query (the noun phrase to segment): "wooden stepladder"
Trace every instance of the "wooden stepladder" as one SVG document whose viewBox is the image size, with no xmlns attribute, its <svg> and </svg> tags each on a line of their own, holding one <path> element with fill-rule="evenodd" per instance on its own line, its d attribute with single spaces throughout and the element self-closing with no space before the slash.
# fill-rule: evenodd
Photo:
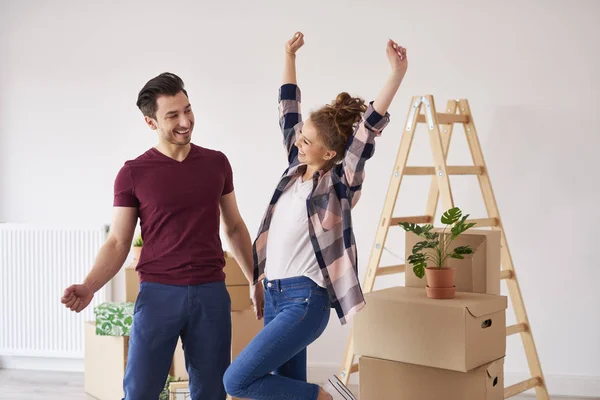
<svg viewBox="0 0 600 400">
<path fill-rule="evenodd" d="M 444 209 L 455 207 L 448 175 L 477 175 L 487 213 L 489 218 L 467 220 L 477 223 L 476 227 L 490 227 L 501 232 L 501 279 L 506 281 L 517 322 L 517 324 L 507 327 L 507 336 L 520 333 L 532 378 L 504 389 L 504 398 L 509 398 L 530 389 L 535 388 L 537 399 L 548 400 L 549 396 L 518 281 L 495 198 L 468 101 L 464 99 L 448 101 L 445 114 L 436 112 L 433 95 L 413 97 L 390 182 L 362 288 L 365 293 L 372 292 L 376 277 L 380 276 L 404 272 L 406 265 L 379 266 L 389 227 L 399 227 L 398 222 L 423 223 L 434 223 L 440 195 Z M 402 180 L 405 175 L 428 175 L 432 176 L 425 214 L 421 216 L 392 217 Z M 406 165 L 418 122 L 427 126 L 433 158 L 434 166 L 420 167 L 411 167 Z M 473 166 L 446 166 L 446 160 L 454 124 L 463 124 L 473 162 Z M 352 373 L 358 372 L 358 364 L 354 364 L 353 342 L 351 333 L 340 373 L 341 382 L 347 383 Z"/>
</svg>

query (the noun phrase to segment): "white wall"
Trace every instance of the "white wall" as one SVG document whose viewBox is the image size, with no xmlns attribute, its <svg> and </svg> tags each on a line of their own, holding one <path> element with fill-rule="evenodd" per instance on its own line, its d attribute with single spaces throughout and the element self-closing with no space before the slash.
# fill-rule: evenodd
<svg viewBox="0 0 600 400">
<path fill-rule="evenodd" d="M 596 24 L 600 11 L 600 3 L 592 1 L 547 1 L 511 2 L 307 1 L 300 3 L 269 1 L 176 2 L 140 1 L 121 2 L 11 1 L 0 3 L 0 221 L 58 223 L 101 223 L 110 222 L 113 178 L 124 161 L 143 152 L 155 143 L 154 132 L 147 130 L 135 105 L 137 92 L 148 79 L 163 71 L 174 71 L 186 81 L 197 118 L 194 143 L 224 151 L 232 161 L 240 209 L 253 235 L 285 163 L 277 126 L 277 91 L 281 75 L 283 44 L 297 29 L 306 33 L 306 44 L 297 58 L 305 112 L 331 100 L 342 89 L 371 100 L 387 77 L 386 40 L 391 37 L 409 49 L 409 71 L 391 110 L 392 122 L 378 143 L 375 158 L 369 163 L 363 197 L 354 214 L 362 276 L 373 240 L 411 96 L 434 93 L 440 107 L 449 99 L 464 97 L 470 100 L 526 303 L 543 367 L 553 394 L 600 394 L 600 310 L 596 287 L 600 277 L 595 249 L 599 219 L 596 163 L 596 150 L 599 145 L 598 113 L 600 27 Z M 340 365 L 348 332 L 332 317 L 328 330 L 309 350 L 314 371 L 335 372 Z M 426 178 L 405 179 L 397 214 L 422 214 L 429 184 Z M 454 179 L 456 204 L 480 218 L 484 212 L 475 178 Z M 506 362 L 507 381 L 527 377 L 527 367 L 519 339 L 510 337 Z M 466 145 L 460 128 L 452 145 L 449 164 L 469 163 Z M 430 164 L 427 140 L 421 128 L 411 165 Z M 402 233 L 391 234 L 387 247 L 402 257 Z M 381 278 L 378 288 L 403 282 L 402 277 Z"/>
</svg>

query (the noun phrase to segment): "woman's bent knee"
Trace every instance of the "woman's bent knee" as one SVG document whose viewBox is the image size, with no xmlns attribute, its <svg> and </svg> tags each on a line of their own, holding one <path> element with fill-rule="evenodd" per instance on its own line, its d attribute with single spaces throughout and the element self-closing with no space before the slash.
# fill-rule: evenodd
<svg viewBox="0 0 600 400">
<path fill-rule="evenodd" d="M 243 398 L 245 393 L 246 388 L 244 385 L 243 378 L 239 372 L 232 364 L 226 371 L 223 377 L 223 383 L 227 394 L 233 397 L 238 397 Z"/>
</svg>

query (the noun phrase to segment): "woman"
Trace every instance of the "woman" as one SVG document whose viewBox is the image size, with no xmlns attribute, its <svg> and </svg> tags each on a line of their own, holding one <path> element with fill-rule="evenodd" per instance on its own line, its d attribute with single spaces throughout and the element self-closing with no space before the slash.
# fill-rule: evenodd
<svg viewBox="0 0 600 400">
<path fill-rule="evenodd" d="M 373 155 L 374 140 L 389 122 L 388 109 L 404 77 L 407 67 L 406 50 L 390 40 L 386 50 L 393 72 L 374 102 L 369 104 L 344 92 L 339 94 L 334 102 L 314 112 L 303 123 L 300 111 L 300 91 L 296 83 L 295 54 L 304 43 L 303 33 L 298 32 L 286 45 L 284 79 L 279 95 L 280 125 L 288 155 L 289 165 L 278 185 L 262 222 L 259 235 L 254 245 L 255 281 L 264 274 L 265 297 L 264 328 L 236 358 L 224 375 L 225 390 L 232 396 L 257 400 L 266 399 L 295 399 L 300 400 L 355 399 L 346 387 L 334 375 L 323 388 L 307 382 L 307 346 L 320 336 L 328 324 L 331 307 L 335 309 L 342 325 L 365 305 L 357 274 L 357 255 L 351 220 L 351 210 L 358 200 L 364 176 L 364 163 Z"/>
</svg>

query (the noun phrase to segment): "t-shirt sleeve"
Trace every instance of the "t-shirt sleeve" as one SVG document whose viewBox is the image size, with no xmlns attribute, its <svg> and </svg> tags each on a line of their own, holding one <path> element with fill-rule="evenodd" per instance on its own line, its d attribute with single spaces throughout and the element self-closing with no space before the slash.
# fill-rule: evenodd
<svg viewBox="0 0 600 400">
<path fill-rule="evenodd" d="M 130 168 L 125 164 L 118 173 L 114 183 L 114 197 L 113 206 L 118 207 L 139 207 L 139 202 L 135 194 L 133 182 Z"/>
<path fill-rule="evenodd" d="M 222 193 L 221 195 L 223 196 L 233 192 L 234 188 L 233 179 L 233 175 L 232 168 L 228 159 L 226 155 L 224 153 L 223 156 L 223 167 L 225 176 L 225 180 Z"/>
</svg>

